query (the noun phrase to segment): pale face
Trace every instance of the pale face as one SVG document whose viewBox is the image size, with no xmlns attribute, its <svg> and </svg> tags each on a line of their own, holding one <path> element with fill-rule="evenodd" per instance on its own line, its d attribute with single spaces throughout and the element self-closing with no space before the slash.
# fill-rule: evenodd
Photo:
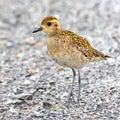
<svg viewBox="0 0 120 120">
<path fill-rule="evenodd" d="M 53 17 L 54 16 L 51 16 L 44 18 L 41 23 L 41 27 L 33 31 L 33 33 L 40 31 L 44 31 L 46 34 L 50 36 L 51 35 L 53 35 L 60 31 L 62 29 L 60 24 L 57 18 Z"/>
<path fill-rule="evenodd" d="M 61 30 L 61 27 L 59 21 L 56 19 L 52 19 L 54 20 L 43 20 L 42 23 L 42 27 L 44 32 L 49 35 L 55 34 L 57 31 Z"/>
</svg>

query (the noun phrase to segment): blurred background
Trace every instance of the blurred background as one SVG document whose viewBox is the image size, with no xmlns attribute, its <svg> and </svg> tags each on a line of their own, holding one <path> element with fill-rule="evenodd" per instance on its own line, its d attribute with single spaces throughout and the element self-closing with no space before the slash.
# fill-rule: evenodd
<svg viewBox="0 0 120 120">
<path fill-rule="evenodd" d="M 23 119 L 28 120 L 37 119 L 41 119 L 71 120 L 75 119 L 82 120 L 116 120 L 120 119 L 120 98 L 119 100 L 120 92 L 120 46 L 120 0 L 50 0 L 0 0 L 0 87 L 1 85 L 0 94 L 0 119 Z M 82 77 L 86 79 L 82 81 L 82 85 L 81 98 L 82 104 L 80 108 L 78 108 L 73 104 L 69 110 L 61 103 L 65 102 L 69 92 L 69 87 L 70 87 L 72 78 L 70 70 L 57 65 L 47 54 L 47 49 L 46 45 L 47 39 L 45 33 L 41 32 L 34 34 L 33 35 L 32 31 L 39 27 L 42 19 L 47 16 L 51 16 L 51 15 L 56 17 L 59 19 L 63 29 L 67 29 L 72 31 L 84 37 L 97 49 L 113 57 L 107 61 L 91 64 L 87 65 L 82 71 Z M 32 106 L 25 103 L 21 104 L 20 98 L 32 96 L 34 98 L 29 101 Z M 39 93 L 35 92 L 40 86 L 41 89 L 37 92 Z M 77 92 L 77 86 L 74 87 L 75 91 Z"/>
</svg>

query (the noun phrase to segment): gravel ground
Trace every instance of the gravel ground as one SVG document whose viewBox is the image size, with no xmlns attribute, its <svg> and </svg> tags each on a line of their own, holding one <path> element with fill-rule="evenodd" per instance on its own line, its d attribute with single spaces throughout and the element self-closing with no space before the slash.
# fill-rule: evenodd
<svg viewBox="0 0 120 120">
<path fill-rule="evenodd" d="M 0 119 L 3 120 L 120 120 L 120 1 L 118 0 L 71 0 L 48 0 L 1 0 L 0 3 Z M 46 35 L 42 32 L 36 34 L 32 34 L 32 31 L 39 26 L 41 20 L 48 15 L 53 15 L 60 19 L 61 22 L 65 29 L 71 30 L 87 38 L 90 43 L 96 48 L 101 51 L 113 57 L 108 60 L 90 64 L 86 66 L 81 70 L 82 81 L 81 96 L 81 101 L 79 107 L 75 102 L 71 101 L 69 109 L 65 105 L 67 98 L 69 93 L 72 80 L 72 73 L 70 69 L 59 66 L 48 56 L 46 44 Z M 77 93 L 77 80 L 74 86 L 74 96 L 76 101 Z"/>
</svg>

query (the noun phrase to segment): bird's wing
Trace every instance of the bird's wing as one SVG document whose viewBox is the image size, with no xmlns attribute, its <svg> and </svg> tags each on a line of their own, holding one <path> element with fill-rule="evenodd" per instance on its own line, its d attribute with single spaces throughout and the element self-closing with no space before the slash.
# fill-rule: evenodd
<svg viewBox="0 0 120 120">
<path fill-rule="evenodd" d="M 70 33 L 69 34 L 70 38 L 70 42 L 73 47 L 74 47 L 79 51 L 88 59 L 90 60 L 88 61 L 98 61 L 103 59 L 107 59 L 109 56 L 106 55 L 101 52 L 100 52 L 92 47 L 88 41 L 84 38 L 81 36 L 79 36 L 74 33 L 69 31 Z"/>
</svg>

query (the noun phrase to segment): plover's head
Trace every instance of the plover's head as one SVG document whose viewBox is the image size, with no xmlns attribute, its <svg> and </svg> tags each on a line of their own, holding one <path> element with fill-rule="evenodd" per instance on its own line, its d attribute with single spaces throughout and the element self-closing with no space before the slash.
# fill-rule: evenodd
<svg viewBox="0 0 120 120">
<path fill-rule="evenodd" d="M 41 27 L 34 31 L 32 32 L 34 33 L 39 31 L 43 31 L 42 30 L 47 34 L 49 35 L 56 34 L 57 31 L 61 30 L 61 26 L 58 19 L 56 17 L 52 16 L 47 16 L 49 17 L 44 18 L 41 23 Z"/>
</svg>

